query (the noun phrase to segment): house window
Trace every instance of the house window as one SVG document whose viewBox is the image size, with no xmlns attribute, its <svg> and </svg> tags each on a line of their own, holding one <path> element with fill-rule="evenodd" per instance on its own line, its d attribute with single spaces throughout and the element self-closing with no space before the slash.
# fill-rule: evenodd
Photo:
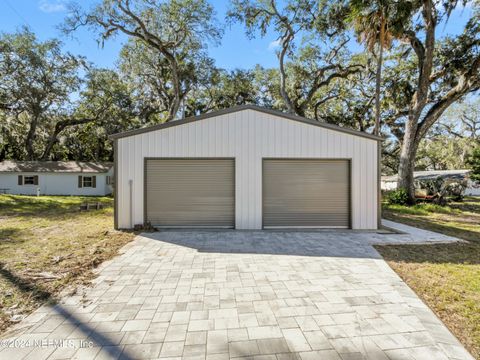
<svg viewBox="0 0 480 360">
<path fill-rule="evenodd" d="M 83 187 L 92 187 L 92 182 L 93 184 L 92 177 L 88 176 L 84 176 L 83 179 Z"/>
<path fill-rule="evenodd" d="M 36 175 L 28 175 L 26 176 L 22 175 L 18 175 L 18 185 L 38 185 L 38 176 Z"/>
<path fill-rule="evenodd" d="M 85 187 L 96 188 L 96 176 L 80 176 L 82 175 L 78 176 L 78 187 L 81 188 Z"/>
<path fill-rule="evenodd" d="M 34 185 L 35 183 L 34 176 L 24 176 L 24 185 Z"/>
<path fill-rule="evenodd" d="M 112 185 L 112 177 L 107 175 L 106 178 L 106 185 Z"/>
</svg>

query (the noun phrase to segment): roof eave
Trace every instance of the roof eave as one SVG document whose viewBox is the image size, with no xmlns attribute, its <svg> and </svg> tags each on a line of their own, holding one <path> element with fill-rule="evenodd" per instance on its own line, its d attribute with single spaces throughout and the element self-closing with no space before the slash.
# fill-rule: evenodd
<svg viewBox="0 0 480 360">
<path fill-rule="evenodd" d="M 105 174 L 109 172 L 109 170 L 101 171 L 48 171 L 28 170 L 2 170 L 1 172 L 0 170 L 0 174 L 17 173 L 47 173 L 52 174 L 50 173 L 67 174 L 78 174 L 82 173 L 87 174 Z"/>
<path fill-rule="evenodd" d="M 132 130 L 120 133 L 110 135 L 108 139 L 113 140 L 133 136 L 149 132 L 190 123 L 196 121 L 218 116 L 229 114 L 244 110 L 253 110 L 288 119 L 311 125 L 325 128 L 330 130 L 344 133 L 377 141 L 382 141 L 386 140 L 382 137 L 335 125 L 316 121 L 311 119 L 304 118 L 297 115 L 289 114 L 276 110 L 261 107 L 254 105 L 241 105 L 230 108 L 219 110 L 179 120 L 172 121 L 139 129 Z"/>
</svg>

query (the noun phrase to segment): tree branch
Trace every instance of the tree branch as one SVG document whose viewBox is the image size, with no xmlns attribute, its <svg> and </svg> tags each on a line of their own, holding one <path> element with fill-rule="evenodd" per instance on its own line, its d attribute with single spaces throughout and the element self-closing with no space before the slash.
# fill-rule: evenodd
<svg viewBox="0 0 480 360">
<path fill-rule="evenodd" d="M 94 121 L 99 117 L 97 116 L 93 118 L 85 118 L 75 119 L 61 120 L 56 123 L 54 130 L 51 136 L 50 136 L 40 160 L 44 161 L 48 160 L 48 158 L 56 142 L 57 142 L 58 136 L 65 128 L 77 125 L 85 124 Z"/>
<path fill-rule="evenodd" d="M 458 100 L 467 93 L 475 90 L 480 87 L 480 76 L 479 72 L 480 68 L 480 56 L 478 56 L 473 63 L 469 70 L 459 78 L 456 86 L 449 91 L 436 103 L 431 107 L 418 126 L 416 137 L 419 142 L 425 135 L 428 130 L 451 104 Z"/>
</svg>

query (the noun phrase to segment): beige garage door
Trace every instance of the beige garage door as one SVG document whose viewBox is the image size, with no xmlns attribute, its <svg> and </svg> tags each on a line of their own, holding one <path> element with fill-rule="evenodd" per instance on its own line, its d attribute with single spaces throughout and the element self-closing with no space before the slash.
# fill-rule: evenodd
<svg viewBox="0 0 480 360">
<path fill-rule="evenodd" d="M 146 163 L 145 184 L 146 219 L 156 226 L 175 227 L 234 227 L 234 159 L 147 159 Z"/>
<path fill-rule="evenodd" d="M 309 227 L 346 228 L 350 227 L 350 166 L 348 160 L 315 160 L 291 159 L 287 160 L 275 159 L 270 160 L 264 159 L 263 164 L 263 227 Z"/>
</svg>

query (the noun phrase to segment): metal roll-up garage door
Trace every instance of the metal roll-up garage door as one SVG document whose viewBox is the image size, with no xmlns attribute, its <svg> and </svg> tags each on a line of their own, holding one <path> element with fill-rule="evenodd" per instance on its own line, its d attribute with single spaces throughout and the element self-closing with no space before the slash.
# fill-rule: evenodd
<svg viewBox="0 0 480 360">
<path fill-rule="evenodd" d="M 350 165 L 349 160 L 286 159 L 263 159 L 263 227 L 309 227 L 350 228 Z"/>
<path fill-rule="evenodd" d="M 145 202 L 146 220 L 155 226 L 174 227 L 234 227 L 235 223 L 234 208 L 234 198 L 235 188 L 234 181 L 235 173 L 234 169 L 235 165 L 233 159 L 147 159 L 145 166 Z"/>
</svg>

